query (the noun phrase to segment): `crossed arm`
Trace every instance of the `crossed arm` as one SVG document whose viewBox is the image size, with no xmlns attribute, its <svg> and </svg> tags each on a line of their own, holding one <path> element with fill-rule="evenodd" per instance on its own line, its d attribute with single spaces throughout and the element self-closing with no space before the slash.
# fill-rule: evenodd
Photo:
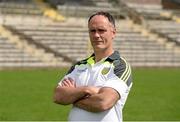
<svg viewBox="0 0 180 122">
<path fill-rule="evenodd" d="M 99 112 L 107 110 L 114 106 L 114 105 L 120 97 L 116 90 L 112 89 L 114 88 L 104 87 L 100 88 L 91 86 L 84 86 L 76 87 L 75 82 L 70 78 L 63 80 L 61 86 L 59 86 L 55 89 L 54 102 L 60 104 L 66 105 L 71 104 L 75 105 L 75 106 L 88 111 L 95 112 Z"/>
</svg>

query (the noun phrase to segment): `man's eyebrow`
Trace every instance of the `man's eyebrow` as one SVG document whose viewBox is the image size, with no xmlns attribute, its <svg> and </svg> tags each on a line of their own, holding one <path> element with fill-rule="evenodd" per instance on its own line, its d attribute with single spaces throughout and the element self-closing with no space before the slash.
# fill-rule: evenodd
<svg viewBox="0 0 180 122">
<path fill-rule="evenodd" d="M 97 29 L 98 31 L 107 30 L 107 29 L 102 28 L 99 28 L 95 29 L 89 29 L 90 31 L 92 30 L 96 31 Z"/>
</svg>

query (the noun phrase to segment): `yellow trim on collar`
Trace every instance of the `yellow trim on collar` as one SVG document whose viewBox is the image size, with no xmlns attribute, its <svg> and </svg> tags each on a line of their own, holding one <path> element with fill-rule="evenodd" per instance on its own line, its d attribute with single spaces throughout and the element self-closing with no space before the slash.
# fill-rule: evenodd
<svg viewBox="0 0 180 122">
<path fill-rule="evenodd" d="M 88 64 L 92 65 L 96 64 L 95 63 L 94 57 L 90 57 L 87 61 Z"/>
</svg>

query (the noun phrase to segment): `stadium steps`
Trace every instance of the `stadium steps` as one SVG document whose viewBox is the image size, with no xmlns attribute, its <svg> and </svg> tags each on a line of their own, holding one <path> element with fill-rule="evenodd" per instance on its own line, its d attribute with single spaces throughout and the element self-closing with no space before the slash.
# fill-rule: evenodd
<svg viewBox="0 0 180 122">
<path fill-rule="evenodd" d="M 91 50 L 90 49 L 88 41 L 87 19 L 79 18 L 67 18 L 67 20 L 63 22 L 41 23 L 35 23 L 11 24 L 10 26 L 17 31 L 23 34 L 32 39 L 37 43 L 39 43 L 62 54 L 63 54 L 72 59 L 76 61 L 85 58 L 90 55 Z M 164 66 L 180 66 L 180 60 L 179 55 L 172 50 L 172 48 L 166 48 L 164 43 L 158 43 L 156 36 L 149 37 L 144 35 L 145 31 L 143 32 L 137 27 L 131 25 L 131 21 L 127 20 L 116 20 L 117 29 L 117 33 L 116 37 L 114 41 L 114 45 L 115 49 L 120 51 L 121 55 L 127 59 L 134 67 L 142 66 L 146 67 L 151 66 L 159 67 Z"/>
<path fill-rule="evenodd" d="M 167 46 L 166 43 L 159 41 L 162 39 L 157 36 L 158 35 L 151 34 L 153 35 L 146 33 L 148 32 L 144 30 L 140 27 L 136 25 L 132 24 L 132 21 L 127 22 L 126 20 L 127 24 L 119 22 L 119 26 L 120 25 L 117 30 L 119 34 L 118 33 L 114 41 L 114 47 L 121 52 L 122 56 L 124 55 L 129 62 L 134 66 L 152 66 L 156 67 L 167 66 L 180 66 L 180 52 L 174 49 L 175 48 L 174 45 L 169 47 L 165 47 Z M 128 28 L 130 32 L 131 31 L 132 34 L 129 33 L 125 33 L 121 34 L 122 31 L 122 28 L 126 28 L 126 32 Z M 121 30 L 121 32 L 119 31 L 120 30 Z"/>
<path fill-rule="evenodd" d="M 120 8 L 116 6 L 113 6 L 112 3 L 107 0 L 96 0 L 98 1 L 91 0 L 87 0 L 87 2 L 89 2 L 93 4 L 94 5 L 88 4 L 90 5 L 86 4 L 81 4 L 80 2 L 76 4 L 68 3 L 68 1 L 67 1 L 62 5 L 57 5 L 57 9 L 64 15 L 68 17 L 88 17 L 93 13 L 100 11 L 107 11 L 111 13 L 114 17 L 117 17 L 121 15 L 122 13 L 120 12 Z"/>
<path fill-rule="evenodd" d="M 169 17 L 165 16 L 163 16 L 163 13 L 168 13 L 172 11 L 168 10 L 163 10 L 161 5 L 155 4 L 142 4 L 144 5 L 135 3 L 128 3 L 127 1 L 126 5 L 127 3 L 127 6 L 133 9 L 134 9 L 146 19 L 170 19 Z"/>
<path fill-rule="evenodd" d="M 64 48 L 63 47 L 64 46 L 68 44 L 73 45 L 73 46 L 74 47 L 69 50 L 69 53 L 73 53 L 73 49 L 74 48 L 77 49 L 76 47 L 80 48 L 78 46 L 85 47 L 85 48 L 82 48 L 84 50 L 83 55 L 84 55 L 83 58 L 86 57 L 86 53 L 87 51 L 88 50 L 84 49 L 87 48 L 88 35 L 88 31 L 86 25 L 87 20 L 85 19 L 78 19 L 78 23 L 75 24 L 74 22 L 77 22 L 77 20 L 73 18 L 69 18 L 65 21 L 67 22 L 53 24 L 35 25 L 26 25 L 28 24 L 22 25 L 12 25 L 14 29 L 15 29 L 20 32 L 21 32 L 27 36 L 30 37 L 37 42 L 47 46 L 52 49 L 57 49 L 58 45 L 62 45 L 62 49 L 61 48 L 57 51 L 60 53 L 62 53 Z M 67 56 L 70 57 L 71 59 L 71 56 Z M 45 34 L 42 33 L 44 32 Z M 72 59 L 74 59 L 73 57 Z"/>
<path fill-rule="evenodd" d="M 135 9 L 139 14 L 143 15 L 145 19 L 149 20 L 150 19 L 168 20 L 172 20 L 178 23 L 180 23 L 180 18 L 178 13 L 180 13 L 179 10 L 165 9 L 162 8 L 162 5 L 158 4 L 143 4 L 145 5 L 134 3 L 127 3 L 129 2 L 125 3 L 129 6 L 128 7 Z"/>
<path fill-rule="evenodd" d="M 18 35 L 20 35 L 20 37 L 26 39 L 26 40 L 29 44 L 33 44 L 34 45 L 38 48 L 44 50 L 44 52 L 54 55 L 55 60 L 57 60 L 57 58 L 61 58 L 61 62 L 62 60 L 62 59 L 67 62 L 72 63 L 70 62 L 75 62 L 73 60 L 64 55 L 60 53 L 59 53 L 51 48 L 47 47 L 47 46 L 33 40 L 34 39 L 30 37 L 32 36 L 27 36 L 23 33 L 19 32 L 11 27 L 8 27 L 12 32 Z"/>
<path fill-rule="evenodd" d="M 30 0 L 25 2 L 11 1 L 6 1 L 0 2 L 0 13 L 2 13 L 4 15 L 18 16 L 16 15 L 25 16 L 29 16 L 29 15 L 37 17 L 35 16 L 42 16 L 47 17 L 53 20 L 54 21 L 64 21 L 65 19 L 66 18 L 61 15 L 60 15 L 58 11 L 55 11 L 57 10 L 53 8 L 49 5 L 40 0 Z"/>
<path fill-rule="evenodd" d="M 179 36 L 178 37 L 179 33 L 180 32 L 176 31 L 178 29 L 179 29 L 178 18 L 172 15 L 172 11 L 170 10 L 164 10 L 160 4 L 145 4 L 145 5 L 133 3 L 126 3 L 128 6 L 134 9 L 138 12 L 138 15 L 140 19 L 141 17 L 141 22 L 137 24 L 141 24 L 143 29 L 140 29 L 141 27 L 139 29 L 142 30 L 142 34 L 148 35 L 148 33 L 150 36 L 150 38 L 158 38 L 157 40 L 159 43 L 166 44 L 167 48 L 175 48 L 173 49 L 177 52 L 179 52 L 179 44 L 178 40 Z M 170 32 L 170 34 L 165 33 L 161 32 L 161 30 L 165 30 L 163 27 L 160 31 L 160 29 L 151 28 L 154 26 L 155 27 L 164 23 L 166 21 L 170 23 L 166 23 L 166 27 L 168 24 L 168 26 L 172 31 L 174 28 L 174 33 Z M 161 23 L 156 23 L 153 25 L 149 24 L 150 21 L 158 21 Z M 175 29 L 175 23 L 178 28 L 177 29 Z M 175 20 L 177 21 L 172 21 L 172 19 Z M 153 17 L 156 16 L 160 16 L 158 17 Z M 155 14 L 154 15 L 150 15 L 153 14 Z M 151 14 L 149 14 L 150 12 Z M 138 26 L 137 28 L 138 30 Z M 142 15 L 144 16 L 141 16 Z M 171 24 L 172 23 L 174 24 Z"/>
<path fill-rule="evenodd" d="M 180 59 L 179 56 L 171 49 L 173 48 L 166 48 L 164 44 L 165 43 L 159 43 L 156 36 L 148 37 L 150 36 L 144 35 L 144 32 L 135 25 L 134 24 L 132 28 L 132 22 L 127 20 L 118 20 L 116 21 L 117 25 L 117 33 L 116 37 L 114 41 L 114 46 L 116 50 L 120 50 L 122 56 L 126 57 L 129 62 L 134 66 L 136 67 L 141 66 L 157 66 L 155 67 L 164 66 L 180 66 L 179 61 L 180 63 Z M 25 26 L 19 25 L 14 25 L 13 27 L 19 31 L 30 37 L 36 41 L 53 49 L 60 53 L 64 54 L 68 57 L 73 59 L 77 61 L 85 58 L 90 55 L 91 50 L 90 49 L 88 41 L 88 34 L 87 27 L 86 23 L 80 25 L 76 24 L 74 24 L 71 20 L 71 24 L 63 23 L 65 24 L 49 25 L 23 25 Z"/>
<path fill-rule="evenodd" d="M 65 17 L 60 14 L 61 13 L 57 11 L 57 10 L 50 6 L 50 4 L 46 3 L 42 0 L 33 0 L 37 5 L 43 12 L 43 15 L 46 16 L 55 21 L 65 21 Z"/>
<path fill-rule="evenodd" d="M 56 66 L 60 63 L 58 62 L 63 62 L 61 58 L 61 60 L 54 58 L 54 55 L 50 53 L 44 53 L 46 52 L 42 49 L 38 49 L 35 45 L 27 43 L 28 42 L 24 39 L 22 39 L 17 35 L 13 35 L 12 32 L 11 32 L 5 28 L 6 27 L 1 26 L 1 34 L 2 36 L 7 38 L 6 42 L 7 41 L 8 41 L 13 44 L 16 45 L 16 49 L 17 48 L 25 53 L 27 53 L 33 57 L 35 57 L 39 60 L 36 61 L 43 65 L 44 63 L 44 66 L 47 66 L 47 64 L 50 66 Z M 11 59 L 13 60 L 9 60 L 7 59 L 9 58 L 2 58 L 1 62 L 2 61 L 6 61 L 7 60 L 9 61 L 7 62 L 12 62 L 15 60 Z M 18 63 L 23 62 L 17 59 L 15 62 L 20 62 Z M 27 61 L 29 60 L 24 60 L 22 61 L 29 62 Z M 33 60 L 28 61 L 30 62 L 34 62 Z M 23 56 L 19 56 L 23 58 L 24 58 L 24 54 Z M 67 65 L 66 63 L 62 64 L 63 65 Z M 36 66 L 39 66 L 37 65 L 36 64 L 35 62 L 35 65 Z M 6 53 L 5 53 L 3 54 L 8 54 Z"/>
<path fill-rule="evenodd" d="M 31 15 L 42 15 L 42 11 L 38 8 L 38 6 L 34 4 L 34 3 L 30 1 L 28 3 L 28 1 L 24 3 L 23 2 L 7 1 L 2 1 L 4 2 L 0 2 L 0 12 L 3 14 L 8 15 L 6 14 L 17 15 L 28 15 L 26 14 Z"/>
<path fill-rule="evenodd" d="M 78 53 L 81 58 L 85 58 L 86 56 L 87 51 L 88 33 L 87 28 L 82 27 L 82 24 L 81 26 L 75 25 L 77 26 L 70 25 L 66 25 L 60 26 L 43 25 L 45 26 L 38 26 L 30 27 L 14 26 L 14 30 L 15 29 L 29 37 L 30 37 L 37 42 L 42 44 L 45 45 L 51 49 L 58 51 L 58 53 L 64 54 L 68 57 L 74 60 L 77 60 L 77 57 L 73 56 L 72 58 L 71 54 Z M 80 51 L 77 50 L 81 47 Z"/>
<path fill-rule="evenodd" d="M 13 68 L 30 67 L 48 67 L 52 66 L 51 64 L 43 62 L 38 58 L 35 57 L 31 55 L 24 50 L 22 50 L 15 46 L 18 46 L 16 45 L 12 42 L 7 39 L 7 38 L 0 36 L 0 69 L 9 68 Z"/>
<path fill-rule="evenodd" d="M 38 16 L 30 15 L 25 16 L 23 15 L 10 15 L 8 14 L 4 15 L 0 14 L 0 24 L 7 25 L 23 25 L 22 27 L 27 28 L 31 28 L 33 27 L 27 25 L 31 25 L 36 26 L 43 25 L 59 26 L 64 26 L 64 27 L 68 25 L 66 24 L 71 24 L 76 22 L 77 21 L 73 18 L 69 18 L 65 20 L 67 21 L 63 22 L 57 22 L 50 19 L 46 17 L 37 15 Z M 80 25 L 86 23 L 86 21 L 85 21 L 80 18 L 79 19 L 77 25 Z M 37 27 L 36 29 L 38 29 Z M 26 25 L 28 26 L 25 26 Z"/>
<path fill-rule="evenodd" d="M 172 40 L 172 38 L 170 38 L 163 33 L 159 33 L 159 29 L 157 32 L 154 28 L 152 28 L 153 26 L 152 25 L 148 25 L 148 22 L 146 26 L 137 25 L 137 23 L 134 27 L 135 30 L 140 31 L 141 31 L 141 33 L 145 36 L 149 36 L 149 38 L 156 39 L 158 42 L 168 46 L 171 45 L 173 46 L 171 47 L 172 49 L 175 48 L 179 48 L 178 44 L 176 44 L 176 40 Z M 157 26 L 158 28 L 158 25 L 154 25 L 155 28 Z M 172 24 L 171 27 L 173 28 Z"/>
<path fill-rule="evenodd" d="M 176 11 L 174 10 L 169 11 L 171 10 L 166 11 L 168 12 L 161 12 L 160 15 L 167 18 L 172 20 L 178 23 L 180 23 L 180 16 L 176 14 L 178 13 L 173 11 Z M 180 12 L 179 11 L 179 13 L 180 13 Z"/>
<path fill-rule="evenodd" d="M 107 0 L 92 0 L 92 1 L 96 6 L 106 8 L 104 7 L 108 8 L 112 8 L 113 7 L 111 3 Z"/>
<path fill-rule="evenodd" d="M 101 8 L 94 6 L 79 6 L 81 7 L 73 6 L 68 5 L 70 6 L 60 5 L 58 5 L 58 10 L 64 15 L 68 17 L 74 16 L 83 17 L 88 17 L 93 13 L 100 11 L 107 11 L 111 13 L 112 13 L 112 15 L 116 17 L 118 15 L 120 15 L 120 11 L 119 8 Z"/>
<path fill-rule="evenodd" d="M 177 42 L 177 45 L 180 45 L 180 24 L 173 21 L 169 21 L 168 19 L 168 21 L 162 20 L 149 20 L 148 22 L 147 20 L 148 26 L 149 28 L 154 30 L 159 33 L 167 36 L 172 39 L 176 44 Z"/>
</svg>

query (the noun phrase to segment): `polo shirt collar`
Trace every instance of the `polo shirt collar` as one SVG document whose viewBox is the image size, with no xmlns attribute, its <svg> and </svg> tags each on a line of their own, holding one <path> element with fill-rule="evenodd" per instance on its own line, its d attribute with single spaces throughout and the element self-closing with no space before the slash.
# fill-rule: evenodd
<svg viewBox="0 0 180 122">
<path fill-rule="evenodd" d="M 105 61 L 109 61 L 112 62 L 112 61 L 120 59 L 120 55 L 118 51 L 114 51 L 113 54 L 112 54 L 108 57 L 107 57 Z M 87 62 L 91 64 L 94 63 L 95 63 L 94 60 L 95 53 L 94 55 L 94 53 L 88 58 Z"/>
<path fill-rule="evenodd" d="M 118 51 L 114 51 L 114 53 L 109 56 L 105 61 L 112 61 L 120 59 L 120 55 Z"/>
</svg>

